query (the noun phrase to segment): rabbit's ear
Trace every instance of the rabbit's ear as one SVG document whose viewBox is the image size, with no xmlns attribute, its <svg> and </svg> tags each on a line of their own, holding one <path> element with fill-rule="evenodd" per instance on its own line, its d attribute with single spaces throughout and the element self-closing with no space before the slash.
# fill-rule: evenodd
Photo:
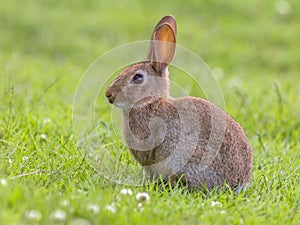
<svg viewBox="0 0 300 225">
<path fill-rule="evenodd" d="M 152 62 L 154 68 L 159 72 L 163 72 L 165 68 L 169 65 L 173 58 L 175 53 L 176 43 L 176 21 L 174 17 L 170 16 L 165 16 L 167 17 L 162 18 L 156 26 L 153 32 L 152 39 L 148 55 L 148 59 Z"/>
<path fill-rule="evenodd" d="M 177 32 L 177 29 L 176 20 L 172 15 L 168 15 L 168 16 L 163 17 L 157 24 L 155 28 L 154 29 L 152 36 L 152 41 L 154 37 L 154 35 L 156 30 L 158 30 L 158 28 L 164 24 L 168 24 L 173 30 L 176 36 Z"/>
</svg>

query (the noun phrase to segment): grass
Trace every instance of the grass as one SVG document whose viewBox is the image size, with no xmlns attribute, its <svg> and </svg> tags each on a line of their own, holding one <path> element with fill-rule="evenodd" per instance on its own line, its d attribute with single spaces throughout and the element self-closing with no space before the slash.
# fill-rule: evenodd
<svg viewBox="0 0 300 225">
<path fill-rule="evenodd" d="M 0 224 L 183 224 L 300 224 L 300 179 L 299 175 L 300 97 L 299 62 L 300 54 L 299 1 L 278 1 L 218 1 L 173 1 L 169 3 L 133 1 L 104 2 L 92 0 L 83 2 L 73 1 L 26 1 L 21 2 L 4 0 L 0 5 L 0 22 L 1 26 L 0 45 L 0 194 Z M 72 115 L 73 99 L 82 74 L 95 59 L 118 45 L 148 38 L 156 22 L 165 14 L 173 14 L 178 20 L 178 43 L 198 54 L 215 73 L 226 102 L 226 111 L 242 124 L 255 151 L 252 184 L 250 188 L 240 194 L 236 194 L 229 189 L 215 190 L 209 193 L 191 192 L 179 188 L 169 191 L 165 189 L 159 190 L 153 185 L 143 187 L 123 185 L 111 182 L 98 174 L 77 144 L 72 127 Z M 101 137 L 113 154 L 121 151 L 125 156 L 126 148 L 110 134 L 110 128 L 99 127 Z M 142 210 L 138 205 L 135 195 L 146 190 L 150 196 L 150 203 L 142 203 Z M 130 188 L 134 195 L 121 195 L 121 189 Z M 109 117 L 109 110 L 98 112 Z M 193 94 L 197 95 L 197 90 L 193 89 Z M 127 159 L 129 164 L 135 163 Z"/>
</svg>

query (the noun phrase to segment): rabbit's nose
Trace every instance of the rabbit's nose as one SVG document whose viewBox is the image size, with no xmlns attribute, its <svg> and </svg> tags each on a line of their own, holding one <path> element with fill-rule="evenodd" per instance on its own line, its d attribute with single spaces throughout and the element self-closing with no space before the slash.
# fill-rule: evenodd
<svg viewBox="0 0 300 225">
<path fill-rule="evenodd" d="M 114 100 L 115 100 L 115 96 L 111 93 L 110 92 L 106 92 L 106 96 L 111 104 L 113 104 Z"/>
</svg>

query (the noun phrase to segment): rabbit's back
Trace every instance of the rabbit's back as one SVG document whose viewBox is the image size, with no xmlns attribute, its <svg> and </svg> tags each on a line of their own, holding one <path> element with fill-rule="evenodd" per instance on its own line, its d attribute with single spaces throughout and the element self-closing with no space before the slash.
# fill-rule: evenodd
<svg viewBox="0 0 300 225">
<path fill-rule="evenodd" d="M 248 183 L 250 180 L 252 165 L 252 149 L 245 136 L 242 127 L 222 110 L 211 103 L 203 99 L 192 97 L 184 97 L 176 99 L 153 98 L 142 103 L 137 103 L 135 107 L 124 117 L 124 133 L 125 139 L 134 157 L 152 176 L 161 175 L 165 178 L 172 176 L 178 177 L 185 176 L 190 187 L 200 188 L 203 183 L 209 188 L 226 182 L 233 187 Z"/>
<path fill-rule="evenodd" d="M 235 187 L 249 183 L 251 179 L 253 150 L 244 133 L 243 128 L 226 113 L 215 105 L 203 99 L 197 98 L 192 98 L 197 111 L 200 124 L 200 133 L 197 147 L 194 153 L 186 165 L 181 172 L 186 175 L 190 185 L 198 188 L 201 186 L 200 182 L 211 188 L 216 185 L 220 185 L 225 182 L 229 184 L 230 186 Z"/>
</svg>

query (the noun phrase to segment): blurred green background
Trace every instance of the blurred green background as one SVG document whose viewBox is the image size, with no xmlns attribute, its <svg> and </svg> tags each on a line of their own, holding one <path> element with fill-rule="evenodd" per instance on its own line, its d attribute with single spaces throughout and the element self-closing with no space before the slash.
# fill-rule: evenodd
<svg viewBox="0 0 300 225">
<path fill-rule="evenodd" d="M 274 105 L 273 101 L 277 102 L 278 93 L 282 94 L 280 101 L 286 101 L 290 112 L 296 112 L 295 103 L 299 101 L 299 90 L 300 50 L 299 1 L 274 1 L 270 0 L 264 1 L 252 0 L 245 2 L 233 0 L 225 1 L 218 0 L 206 1 L 174 1 L 170 2 L 154 1 L 89 1 L 22 1 L 3 1 L 0 6 L 1 33 L 0 38 L 1 90 L 7 91 L 12 85 L 16 96 L 13 100 L 46 108 L 45 113 L 49 114 L 49 107 L 64 114 L 66 110 L 66 106 L 71 107 L 74 94 L 84 72 L 93 61 L 113 48 L 120 45 L 150 38 L 153 27 L 162 16 L 170 14 L 174 15 L 178 22 L 178 34 L 177 43 L 199 55 L 214 72 L 224 94 L 228 112 L 235 117 L 239 117 L 240 106 L 247 103 L 251 104 L 254 111 L 267 109 Z M 279 86 L 286 90 L 286 94 L 281 91 Z M 263 98 L 270 99 L 265 104 Z M 253 126 L 253 133 L 258 129 Z"/>
<path fill-rule="evenodd" d="M 157 1 L 95 1 L 91 0 L 83 1 L 25 1 L 21 2 L 17 1 L 3 1 L 0 6 L 1 32 L 1 60 L 5 74 L 9 73 L 23 66 L 31 67 L 38 66 L 43 73 L 38 75 L 33 72 L 32 79 L 47 77 L 51 80 L 65 66 L 73 70 L 71 78 L 77 78 L 93 60 L 112 48 L 121 44 L 150 38 L 153 26 L 163 15 L 172 14 L 178 19 L 178 43 L 197 53 L 212 67 L 221 67 L 227 76 L 269 76 L 279 77 L 296 76 L 299 66 L 299 36 L 300 28 L 298 23 L 299 19 L 299 1 L 260 1 L 252 0 L 245 2 L 232 0 L 226 1 L 216 0 L 208 1 L 190 1 L 192 0 L 167 2 Z M 56 68 L 57 73 L 53 73 Z"/>
<path fill-rule="evenodd" d="M 163 221 L 181 224 L 209 223 L 224 224 L 260 223 L 277 224 L 299 224 L 299 190 L 300 82 L 299 74 L 300 68 L 300 0 L 256 0 L 240 1 L 236 0 L 134 1 L 106 1 L 88 0 L 84 1 L 50 0 L 2 0 L 0 4 L 0 189 L 0 224 L 57 224 L 57 220 L 53 219 L 53 211 L 59 208 L 68 213 L 62 223 L 71 224 L 74 218 L 85 218 L 93 224 L 159 224 Z M 206 196 L 197 193 L 163 192 L 147 189 L 151 196 L 151 204 L 145 206 L 145 215 L 138 210 L 135 198 L 127 199 L 118 196 L 123 185 L 116 185 L 99 178 L 80 151 L 73 136 L 72 119 L 73 98 L 81 77 L 93 61 L 113 48 L 123 44 L 149 39 L 153 28 L 160 18 L 169 13 L 176 17 L 178 25 L 177 43 L 199 55 L 213 71 L 224 95 L 227 111 L 242 125 L 255 151 L 252 186 L 248 191 L 238 196 L 230 192 L 221 193 L 217 192 Z M 102 136 L 113 151 L 124 150 L 124 146 L 107 136 L 108 131 L 104 129 Z M 38 219 L 30 219 L 27 212 L 32 209 L 38 209 L 42 216 Z M 87 209 L 90 203 L 96 204 L 101 213 L 92 213 Z M 115 214 L 105 210 L 109 204 L 114 204 L 119 213 Z M 132 187 L 134 194 L 143 190 L 143 187 Z M 223 205 L 221 209 L 214 207 L 216 201 Z M 202 95 L 194 88 L 193 95 Z M 61 201 L 69 201 L 67 205 Z"/>
</svg>

